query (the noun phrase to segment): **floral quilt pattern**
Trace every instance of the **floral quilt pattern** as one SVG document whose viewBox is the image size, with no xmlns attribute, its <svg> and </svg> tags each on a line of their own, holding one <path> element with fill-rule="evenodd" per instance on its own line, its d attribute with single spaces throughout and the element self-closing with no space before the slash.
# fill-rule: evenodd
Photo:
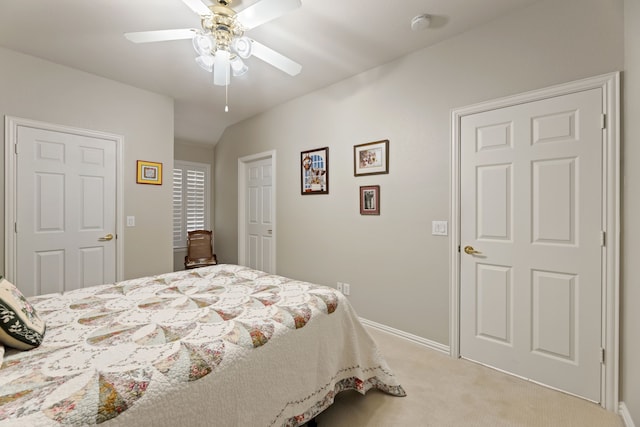
<svg viewBox="0 0 640 427">
<path fill-rule="evenodd" d="M 167 274 L 30 298 L 30 302 L 47 324 L 47 331 L 41 346 L 31 351 L 7 350 L 0 371 L 0 420 L 18 421 L 33 414 L 59 425 L 98 424 L 114 418 L 135 405 L 153 387 L 159 388 L 158 383 L 172 385 L 196 381 L 234 362 L 238 355 L 266 345 L 288 331 L 303 328 L 318 315 L 330 315 L 336 310 L 339 300 L 334 290 L 238 266 L 219 265 L 210 267 Z"/>
</svg>

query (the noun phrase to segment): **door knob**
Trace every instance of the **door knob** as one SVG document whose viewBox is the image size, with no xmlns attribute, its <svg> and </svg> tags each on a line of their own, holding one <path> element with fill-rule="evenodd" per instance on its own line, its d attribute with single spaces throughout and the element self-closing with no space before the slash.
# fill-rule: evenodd
<svg viewBox="0 0 640 427">
<path fill-rule="evenodd" d="M 464 252 L 467 254 L 472 255 L 476 254 L 480 254 L 481 252 L 476 250 L 471 246 L 468 245 L 464 247 Z"/>
<path fill-rule="evenodd" d="M 106 235 L 98 239 L 101 241 L 109 241 L 113 239 L 114 235 L 110 233 Z"/>
</svg>

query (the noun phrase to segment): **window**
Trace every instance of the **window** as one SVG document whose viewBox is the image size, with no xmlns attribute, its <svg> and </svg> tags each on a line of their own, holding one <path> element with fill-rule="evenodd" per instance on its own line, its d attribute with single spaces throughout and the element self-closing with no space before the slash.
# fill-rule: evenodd
<svg viewBox="0 0 640 427">
<path fill-rule="evenodd" d="M 199 229 L 209 229 L 209 202 L 210 166 L 206 164 L 179 161 L 175 161 L 173 173 L 173 248 L 182 248 L 187 246 L 187 232 Z"/>
</svg>

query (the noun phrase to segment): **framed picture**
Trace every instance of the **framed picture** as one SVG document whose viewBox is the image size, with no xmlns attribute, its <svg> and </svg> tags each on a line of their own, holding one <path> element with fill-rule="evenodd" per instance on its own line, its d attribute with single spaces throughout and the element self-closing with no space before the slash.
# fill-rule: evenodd
<svg viewBox="0 0 640 427">
<path fill-rule="evenodd" d="M 162 163 L 151 162 L 147 161 L 137 160 L 137 178 L 136 182 L 140 184 L 145 184 L 162 185 Z"/>
<path fill-rule="evenodd" d="M 375 185 L 371 186 L 360 186 L 360 215 L 380 215 L 380 185 Z"/>
<path fill-rule="evenodd" d="M 318 194 L 329 194 L 329 166 L 328 162 L 329 152 L 329 147 L 327 147 L 301 152 L 300 164 L 301 170 L 301 195 Z"/>
<path fill-rule="evenodd" d="M 389 173 L 389 159 L 388 155 L 389 145 L 389 140 L 381 140 L 383 141 L 378 141 L 354 146 L 354 175 L 356 176 L 378 174 L 385 174 Z"/>
</svg>

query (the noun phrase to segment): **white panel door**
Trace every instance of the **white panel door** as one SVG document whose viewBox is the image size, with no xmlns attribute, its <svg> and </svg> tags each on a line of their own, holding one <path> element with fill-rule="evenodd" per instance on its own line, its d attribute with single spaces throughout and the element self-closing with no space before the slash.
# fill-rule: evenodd
<svg viewBox="0 0 640 427">
<path fill-rule="evenodd" d="M 246 165 L 246 181 L 247 185 L 245 206 L 246 230 L 245 259 L 249 267 L 275 274 L 273 270 L 273 226 L 274 208 L 272 178 L 273 174 L 271 157 L 251 162 Z"/>
<path fill-rule="evenodd" d="M 461 121 L 461 179 L 460 356 L 599 402 L 601 396 L 602 262 L 601 246 L 603 209 L 602 166 L 602 89 L 594 89 L 466 116 Z"/>
<path fill-rule="evenodd" d="M 27 295 L 34 295 L 71 290 L 116 281 L 116 248 L 115 241 L 116 219 L 116 143 L 111 140 L 21 126 L 17 130 L 17 226 L 17 269 L 15 279 L 16 285 Z"/>
</svg>

